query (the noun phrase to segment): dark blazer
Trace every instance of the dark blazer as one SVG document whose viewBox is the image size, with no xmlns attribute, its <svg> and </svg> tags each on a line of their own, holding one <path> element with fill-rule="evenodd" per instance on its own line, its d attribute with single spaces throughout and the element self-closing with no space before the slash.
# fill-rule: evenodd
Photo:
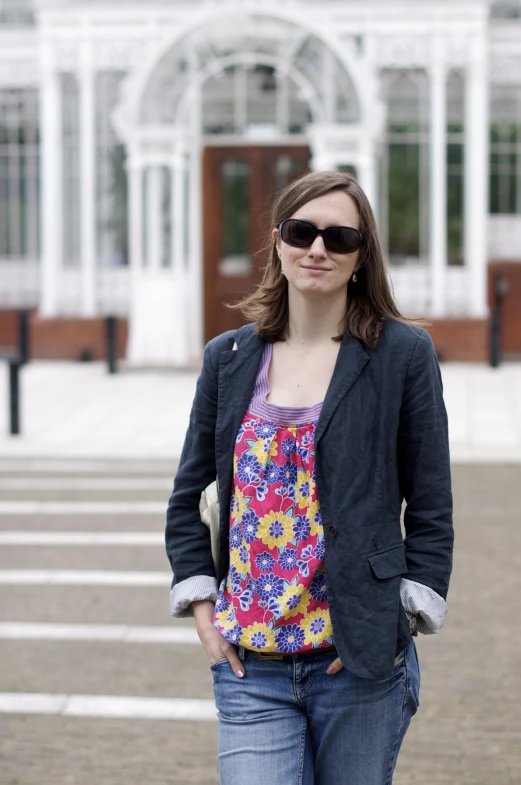
<svg viewBox="0 0 521 785">
<path fill-rule="evenodd" d="M 429 333 L 388 319 L 384 325 L 375 350 L 367 349 L 362 342 L 348 335 L 343 338 L 334 372 L 325 398 L 315 434 L 317 491 L 323 520 L 328 601 L 337 650 L 346 669 L 362 677 L 377 678 L 391 675 L 395 656 L 412 640 L 399 592 L 402 577 L 429 586 L 445 599 L 452 565 L 453 528 L 448 433 L 440 371 Z M 233 458 L 236 435 L 251 398 L 265 341 L 256 334 L 254 324 L 215 337 L 206 347 L 182 455 L 167 511 L 166 548 L 174 573 L 173 585 L 196 575 L 215 576 L 208 529 L 199 518 L 200 492 L 218 476 L 221 518 L 218 582 L 227 574 L 229 563 L 229 517 Z M 400 524 L 402 501 L 407 501 L 404 515 L 405 541 Z M 231 351 L 235 340 L 239 350 Z"/>
</svg>

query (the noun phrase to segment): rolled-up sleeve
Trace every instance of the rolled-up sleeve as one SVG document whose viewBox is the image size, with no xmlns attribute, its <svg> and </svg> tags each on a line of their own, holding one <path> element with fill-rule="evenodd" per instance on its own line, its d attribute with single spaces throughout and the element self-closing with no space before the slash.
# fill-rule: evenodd
<svg viewBox="0 0 521 785">
<path fill-rule="evenodd" d="M 406 504 L 404 516 L 407 569 L 404 579 L 426 586 L 442 598 L 446 599 L 452 567 L 453 535 L 453 512 L 447 414 L 444 403 L 441 373 L 430 335 L 423 329 L 419 335 L 411 355 L 404 385 L 397 441 L 398 468 L 401 492 Z"/>
</svg>

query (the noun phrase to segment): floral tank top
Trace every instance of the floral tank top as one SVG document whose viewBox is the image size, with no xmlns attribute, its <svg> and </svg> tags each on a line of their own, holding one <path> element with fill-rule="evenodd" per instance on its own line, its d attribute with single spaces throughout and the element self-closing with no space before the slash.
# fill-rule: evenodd
<svg viewBox="0 0 521 785">
<path fill-rule="evenodd" d="M 268 370 L 272 354 L 272 344 L 268 342 L 263 354 L 254 392 L 236 439 L 230 515 L 230 569 L 220 585 L 215 608 L 214 625 L 228 641 L 254 651 L 289 654 L 333 644 L 333 632 L 329 614 L 324 566 L 324 536 L 315 478 L 315 460 L 314 439 L 321 404 L 306 408 L 286 408 L 270 404 L 265 400 L 269 392 Z"/>
</svg>

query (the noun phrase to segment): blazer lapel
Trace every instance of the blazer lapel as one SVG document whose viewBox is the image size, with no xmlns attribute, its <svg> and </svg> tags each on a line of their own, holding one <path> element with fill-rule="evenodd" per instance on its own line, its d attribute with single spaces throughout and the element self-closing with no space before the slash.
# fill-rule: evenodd
<svg viewBox="0 0 521 785">
<path fill-rule="evenodd" d="M 346 333 L 342 340 L 333 375 L 328 388 L 317 425 L 315 436 L 315 444 L 317 444 L 324 433 L 334 412 L 341 401 L 358 377 L 370 359 L 370 354 L 363 344 L 357 339 Z"/>
<path fill-rule="evenodd" d="M 265 342 L 262 338 L 258 336 L 253 325 L 247 325 L 239 330 L 233 337 L 238 345 L 238 349 L 225 351 L 221 354 L 218 382 L 218 408 L 216 424 L 216 451 L 219 482 L 220 489 L 225 490 L 231 478 L 232 462 L 228 459 L 233 455 L 235 439 L 252 395 Z"/>
</svg>

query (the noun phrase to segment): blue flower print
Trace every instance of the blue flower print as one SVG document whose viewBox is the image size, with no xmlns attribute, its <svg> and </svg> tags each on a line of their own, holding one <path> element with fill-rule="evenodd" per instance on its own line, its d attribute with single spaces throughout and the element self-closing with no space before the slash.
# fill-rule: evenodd
<svg viewBox="0 0 521 785">
<path fill-rule="evenodd" d="M 279 481 L 279 472 L 280 468 L 278 465 L 271 463 L 272 464 L 267 464 L 264 477 L 268 485 L 271 485 Z"/>
<path fill-rule="evenodd" d="M 281 652 L 292 653 L 301 650 L 304 644 L 305 636 L 304 630 L 303 630 L 296 624 L 291 624 L 280 627 L 275 634 L 275 638 L 277 647 Z"/>
<path fill-rule="evenodd" d="M 232 593 L 239 592 L 241 587 L 241 579 L 239 574 L 237 570 L 234 566 L 231 566 L 230 571 L 230 580 L 232 588 Z"/>
<path fill-rule="evenodd" d="M 279 557 L 279 562 L 281 566 L 284 570 L 292 570 L 296 567 L 297 563 L 297 551 L 287 547 Z"/>
<path fill-rule="evenodd" d="M 290 461 L 286 461 L 284 465 L 279 467 L 278 480 L 283 483 L 283 486 L 287 488 L 289 486 L 293 485 L 297 482 L 298 472 L 298 468 L 296 464 Z"/>
<path fill-rule="evenodd" d="M 259 518 L 254 512 L 249 511 L 243 515 L 242 522 L 242 533 L 246 542 L 249 543 L 256 539 L 257 531 L 259 524 Z M 232 547 L 238 547 L 237 545 Z"/>
<path fill-rule="evenodd" d="M 299 542 L 307 540 L 310 532 L 310 526 L 308 521 L 305 516 L 297 516 L 294 520 L 293 528 L 295 533 L 295 539 Z"/>
<path fill-rule="evenodd" d="M 238 462 L 237 471 L 237 475 L 240 481 L 248 484 L 259 480 L 260 468 L 260 464 L 254 455 L 243 454 Z"/>
<path fill-rule="evenodd" d="M 230 602 L 226 599 L 221 591 L 218 594 L 217 600 L 215 606 L 215 612 L 222 612 L 227 610 L 230 606 Z"/>
<path fill-rule="evenodd" d="M 315 553 L 315 557 L 320 560 L 324 560 L 325 550 L 325 544 L 324 539 L 321 539 L 316 543 L 314 551 Z"/>
<path fill-rule="evenodd" d="M 263 480 L 255 487 L 257 501 L 263 501 L 267 494 L 268 488 L 267 484 L 265 480 Z"/>
<path fill-rule="evenodd" d="M 255 563 L 258 569 L 265 573 L 271 571 L 275 563 L 275 559 L 270 553 L 266 552 L 262 552 L 255 557 Z"/>
<path fill-rule="evenodd" d="M 306 431 L 301 440 L 297 448 L 297 452 L 301 457 L 304 462 L 309 462 L 309 456 L 311 440 L 311 435 L 309 431 Z"/>
<path fill-rule="evenodd" d="M 237 622 L 232 629 L 223 629 L 221 632 L 224 638 L 233 644 L 239 645 L 241 636 L 243 630 Z"/>
<path fill-rule="evenodd" d="M 289 439 L 283 439 L 281 447 L 281 451 L 284 456 L 288 458 L 292 455 L 295 450 L 295 440 L 287 438 Z"/>
<path fill-rule="evenodd" d="M 256 592 L 260 595 L 262 600 L 266 602 L 272 597 L 275 598 L 282 596 L 284 594 L 285 588 L 284 580 L 280 578 L 272 573 L 268 574 L 264 574 L 258 577 L 256 581 Z"/>
<path fill-rule="evenodd" d="M 230 530 L 229 540 L 231 548 L 238 548 L 242 543 L 242 533 L 240 528 L 238 525 L 234 525 Z"/>
<path fill-rule="evenodd" d="M 244 425 L 241 424 L 241 425 L 238 431 L 236 439 L 236 443 L 240 443 L 245 432 L 245 428 Z"/>
<path fill-rule="evenodd" d="M 327 599 L 326 582 L 325 575 L 322 571 L 314 577 L 310 585 L 309 591 L 313 599 L 320 602 L 325 602 Z"/>
<path fill-rule="evenodd" d="M 263 632 L 258 630 L 252 635 L 251 640 L 251 645 L 255 648 L 261 649 L 266 645 L 268 641 L 267 636 Z"/>
<path fill-rule="evenodd" d="M 270 440 L 270 442 L 277 433 L 278 429 L 278 426 L 266 422 L 262 422 L 254 428 L 255 435 L 260 439 Z"/>
</svg>

